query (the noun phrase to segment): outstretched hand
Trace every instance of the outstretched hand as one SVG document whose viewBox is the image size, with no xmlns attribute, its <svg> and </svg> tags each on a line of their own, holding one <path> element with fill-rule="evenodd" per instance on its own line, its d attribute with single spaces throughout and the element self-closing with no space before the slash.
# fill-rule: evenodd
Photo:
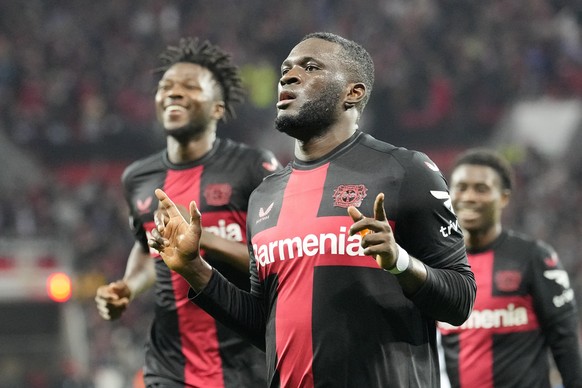
<svg viewBox="0 0 582 388">
<path fill-rule="evenodd" d="M 363 236 L 361 244 L 364 249 L 364 254 L 375 257 L 380 267 L 384 269 L 389 269 L 394 267 L 398 256 L 398 247 L 391 228 L 388 221 L 384 207 L 384 193 L 379 193 L 376 198 L 374 204 L 374 218 L 365 217 L 358 209 L 352 206 L 348 207 L 348 213 L 354 222 L 350 229 L 350 236 L 358 233 Z"/>
<path fill-rule="evenodd" d="M 156 189 L 155 194 L 160 202 L 159 207 L 160 211 L 156 212 L 154 219 L 156 226 L 152 231 L 152 235 L 148 242 L 149 246 L 159 251 L 162 258 L 169 268 L 179 273 L 183 273 L 188 270 L 192 262 L 200 258 L 200 239 L 202 231 L 201 222 L 201 215 L 194 201 L 190 202 L 190 218 L 189 223 L 184 217 L 174 202 L 161 189 Z"/>
</svg>

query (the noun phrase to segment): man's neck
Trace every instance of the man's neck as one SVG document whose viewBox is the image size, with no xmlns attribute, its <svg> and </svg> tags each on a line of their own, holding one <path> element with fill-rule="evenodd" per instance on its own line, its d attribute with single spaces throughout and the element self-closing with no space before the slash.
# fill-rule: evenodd
<svg viewBox="0 0 582 388">
<path fill-rule="evenodd" d="M 212 148 L 216 139 L 216 133 L 214 132 L 208 132 L 196 137 L 191 138 L 186 141 L 179 141 L 175 138 L 171 136 L 167 137 L 167 145 L 168 159 L 175 164 L 182 164 L 198 160 L 208 153 Z"/>
<path fill-rule="evenodd" d="M 470 249 L 481 249 L 486 247 L 493 243 L 499 236 L 502 231 L 502 224 L 497 224 L 492 227 L 484 231 L 476 231 L 470 232 L 464 229 L 465 243 L 466 247 Z"/>
<path fill-rule="evenodd" d="M 328 154 L 338 146 L 350 138 L 354 134 L 357 129 L 357 124 L 356 126 L 345 128 L 332 127 L 321 136 L 311 139 L 305 143 L 296 139 L 294 153 L 296 158 L 303 161 L 311 161 L 316 160 Z"/>
</svg>

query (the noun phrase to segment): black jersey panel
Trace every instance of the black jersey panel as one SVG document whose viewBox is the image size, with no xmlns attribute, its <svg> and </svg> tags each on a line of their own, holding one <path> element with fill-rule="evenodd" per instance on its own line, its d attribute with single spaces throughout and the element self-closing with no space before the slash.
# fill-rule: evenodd
<svg viewBox="0 0 582 388">
<path fill-rule="evenodd" d="M 394 277 L 387 273 L 373 268 L 358 267 L 323 266 L 314 270 L 313 299 L 318 301 L 313 310 L 313 378 L 315 387 L 397 387 L 408 386 L 415 387 L 430 386 L 431 381 L 417 380 L 413 373 L 413 368 L 406 367 L 411 363 L 409 355 L 414 352 L 418 358 L 430 359 L 427 345 L 429 341 L 428 334 L 429 330 L 419 312 L 410 301 L 402 297 L 402 291 Z"/>
<path fill-rule="evenodd" d="M 258 387 L 264 387 L 266 375 L 265 358 L 265 353 L 253 346 L 249 346 L 248 341 L 240 337 L 232 335 L 232 331 L 217 321 L 216 324 L 218 340 L 220 344 L 220 357 L 222 361 L 222 370 L 225 388 Z"/>
<path fill-rule="evenodd" d="M 494 335 L 492 339 L 493 371 L 494 387 L 515 387 L 550 388 L 549 375 L 549 365 L 548 360 L 549 354 L 543 350 L 544 346 L 543 339 L 539 331 L 534 335 L 528 332 L 522 333 L 514 333 L 510 335 Z M 507 349 L 513 349 L 509 353 Z M 526 368 L 522 367 L 525 365 L 529 366 Z"/>
</svg>

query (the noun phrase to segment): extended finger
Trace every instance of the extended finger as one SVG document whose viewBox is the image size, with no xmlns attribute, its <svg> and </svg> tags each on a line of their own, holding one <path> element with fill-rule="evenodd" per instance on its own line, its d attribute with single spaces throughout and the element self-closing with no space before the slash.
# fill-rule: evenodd
<svg viewBox="0 0 582 388">
<path fill-rule="evenodd" d="M 182 215 L 174 203 L 167 195 L 164 191 L 160 189 L 156 189 L 155 194 L 159 201 L 163 210 L 167 211 L 167 213 L 170 218 L 179 217 L 183 219 Z"/>
<path fill-rule="evenodd" d="M 376 198 L 375 200 L 374 207 L 374 218 L 379 221 L 385 221 L 388 219 L 387 218 L 384 206 L 384 195 L 383 193 L 379 193 Z"/>
</svg>

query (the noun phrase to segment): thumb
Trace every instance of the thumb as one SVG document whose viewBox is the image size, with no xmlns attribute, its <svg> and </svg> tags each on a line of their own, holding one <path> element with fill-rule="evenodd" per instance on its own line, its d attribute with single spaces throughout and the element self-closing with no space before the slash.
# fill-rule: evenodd
<svg viewBox="0 0 582 388">
<path fill-rule="evenodd" d="M 123 297 L 127 297 L 130 293 L 129 289 L 127 285 L 124 281 L 120 280 L 115 282 L 111 283 L 111 289 L 116 296 L 121 298 Z"/>
<path fill-rule="evenodd" d="M 384 193 L 379 193 L 376 198 L 375 200 L 374 207 L 374 218 L 379 221 L 385 221 L 388 219 L 387 218 L 384 206 Z"/>
<path fill-rule="evenodd" d="M 190 214 L 190 222 L 191 226 L 194 223 L 200 224 L 201 222 L 201 214 L 198 209 L 195 201 L 191 201 L 190 204 L 190 210 L 189 208 Z"/>
</svg>

